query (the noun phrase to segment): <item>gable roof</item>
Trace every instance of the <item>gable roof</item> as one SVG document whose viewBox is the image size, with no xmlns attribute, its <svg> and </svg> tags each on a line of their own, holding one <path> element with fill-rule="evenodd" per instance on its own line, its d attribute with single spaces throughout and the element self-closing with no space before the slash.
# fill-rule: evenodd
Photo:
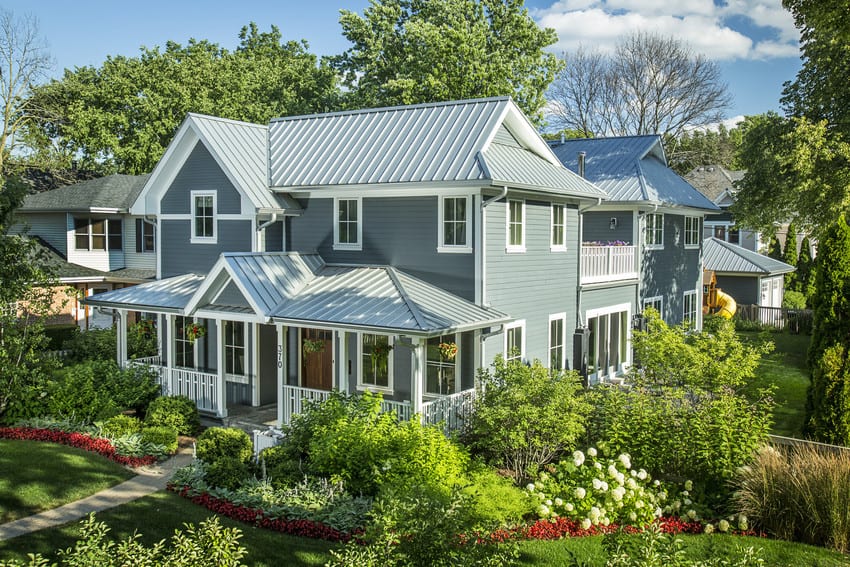
<svg viewBox="0 0 850 567">
<path fill-rule="evenodd" d="M 88 212 L 111 213 L 126 213 L 141 191 L 149 175 L 132 175 L 115 174 L 65 186 L 52 190 L 26 196 L 18 212 Z"/>
<path fill-rule="evenodd" d="M 580 197 L 605 197 L 603 192 L 565 169 L 515 104 L 509 97 L 492 98 L 391 107 L 273 119 L 269 126 L 269 184 L 275 190 L 292 190 L 333 186 L 358 186 L 412 183 L 425 184 L 493 184 L 553 191 Z M 508 128 L 512 144 L 519 146 L 510 148 L 496 137 L 503 125 Z M 513 167 L 503 167 L 508 160 Z"/>
<path fill-rule="evenodd" d="M 719 165 L 707 165 L 697 167 L 683 176 L 690 184 L 716 204 L 720 204 L 728 195 L 733 195 L 735 191 L 735 183 L 743 179 L 746 172 L 743 170 L 729 170 Z"/>
<path fill-rule="evenodd" d="M 151 214 L 155 212 L 155 202 L 167 189 L 182 164 L 197 142 L 203 143 L 233 185 L 251 201 L 258 212 L 269 211 L 298 211 L 300 206 L 286 195 L 276 195 L 269 191 L 267 183 L 268 135 L 267 126 L 193 113 L 189 113 L 181 124 L 163 156 L 157 164 L 144 188 L 142 198 L 133 208 L 134 214 Z"/>
<path fill-rule="evenodd" d="M 788 264 L 758 253 L 713 237 L 704 240 L 703 253 L 703 264 L 705 270 L 710 270 L 720 273 L 727 273 L 761 275 L 776 275 L 793 272 L 796 268 Z"/>
<path fill-rule="evenodd" d="M 585 168 L 585 177 L 608 193 L 611 202 L 639 202 L 677 207 L 685 207 L 710 210 L 719 208 L 668 167 L 659 134 L 603 138 L 574 139 L 550 143 L 554 152 L 567 168 L 578 172 L 578 152 L 586 151 Z"/>
</svg>

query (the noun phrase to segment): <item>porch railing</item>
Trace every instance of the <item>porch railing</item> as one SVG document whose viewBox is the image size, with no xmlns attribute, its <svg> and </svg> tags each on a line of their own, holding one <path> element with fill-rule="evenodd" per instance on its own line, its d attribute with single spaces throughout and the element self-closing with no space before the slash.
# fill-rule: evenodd
<svg viewBox="0 0 850 567">
<path fill-rule="evenodd" d="M 445 432 L 463 429 L 462 428 L 472 413 L 474 401 L 476 397 L 476 390 L 470 389 L 430 401 L 423 404 L 423 419 L 426 424 L 433 424 L 444 423 Z"/>
<path fill-rule="evenodd" d="M 581 246 L 581 283 L 585 284 L 636 278 L 638 277 L 636 266 L 636 246 L 631 245 L 627 246 Z"/>
<path fill-rule="evenodd" d="M 193 400 L 200 411 L 213 413 L 218 415 L 220 411 L 218 400 L 218 375 L 185 368 L 168 368 L 161 365 L 161 360 L 159 356 L 127 360 L 127 366 L 147 366 L 156 372 L 162 395 L 183 395 Z"/>
</svg>

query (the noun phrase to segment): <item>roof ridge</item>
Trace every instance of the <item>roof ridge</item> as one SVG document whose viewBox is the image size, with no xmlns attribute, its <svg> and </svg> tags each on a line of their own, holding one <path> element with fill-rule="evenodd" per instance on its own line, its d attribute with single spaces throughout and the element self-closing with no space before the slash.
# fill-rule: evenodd
<svg viewBox="0 0 850 567">
<path fill-rule="evenodd" d="M 272 118 L 270 123 L 319 118 L 378 113 L 392 111 L 404 111 L 428 108 L 433 108 L 447 106 L 456 106 L 476 104 L 480 104 L 488 102 L 505 102 L 513 100 L 508 96 L 497 96 L 493 97 L 447 101 L 429 102 L 410 105 L 402 105 L 357 109 L 280 117 Z"/>
<path fill-rule="evenodd" d="M 416 321 L 418 326 L 421 328 L 425 328 L 427 323 L 419 310 L 418 306 L 416 304 L 411 298 L 404 287 L 395 268 L 391 266 L 387 266 L 385 269 L 394 285 Z"/>
<path fill-rule="evenodd" d="M 197 118 L 206 120 L 219 122 L 241 126 L 267 129 L 268 125 L 226 118 L 217 116 L 198 113 L 188 112 L 187 117 Z"/>
</svg>

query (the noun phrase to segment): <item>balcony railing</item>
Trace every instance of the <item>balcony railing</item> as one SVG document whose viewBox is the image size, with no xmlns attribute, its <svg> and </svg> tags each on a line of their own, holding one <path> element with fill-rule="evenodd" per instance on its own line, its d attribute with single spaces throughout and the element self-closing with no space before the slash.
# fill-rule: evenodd
<svg viewBox="0 0 850 567">
<path fill-rule="evenodd" d="M 632 245 L 626 246 L 582 246 L 581 253 L 581 283 L 585 284 L 606 282 L 619 280 L 634 279 L 638 277 L 636 263 L 636 247 Z"/>
</svg>

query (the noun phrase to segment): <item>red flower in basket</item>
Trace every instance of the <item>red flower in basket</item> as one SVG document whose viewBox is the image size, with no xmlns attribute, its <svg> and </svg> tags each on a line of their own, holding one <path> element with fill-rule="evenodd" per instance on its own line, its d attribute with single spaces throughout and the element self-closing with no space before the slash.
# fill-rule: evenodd
<svg viewBox="0 0 850 567">
<path fill-rule="evenodd" d="M 453 342 L 447 342 L 443 343 L 439 343 L 438 347 L 441 357 L 447 360 L 453 360 L 456 356 L 458 352 L 458 345 Z"/>
<path fill-rule="evenodd" d="M 202 326 L 197 323 L 193 323 L 186 326 L 185 331 L 186 336 L 190 344 L 194 344 L 194 342 L 199 338 L 203 338 L 206 334 L 206 328 Z"/>
</svg>

